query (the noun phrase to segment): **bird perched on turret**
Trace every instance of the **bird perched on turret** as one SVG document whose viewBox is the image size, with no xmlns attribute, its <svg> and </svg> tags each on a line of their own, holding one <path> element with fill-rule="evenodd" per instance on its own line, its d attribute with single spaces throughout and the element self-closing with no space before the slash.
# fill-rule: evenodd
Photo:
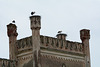
<svg viewBox="0 0 100 67">
<path fill-rule="evenodd" d="M 31 15 L 34 15 L 35 13 L 36 12 L 31 12 Z"/>
<path fill-rule="evenodd" d="M 61 33 L 63 31 L 58 31 L 58 33 Z"/>
<path fill-rule="evenodd" d="M 15 20 L 13 20 L 12 23 L 15 23 Z"/>
</svg>

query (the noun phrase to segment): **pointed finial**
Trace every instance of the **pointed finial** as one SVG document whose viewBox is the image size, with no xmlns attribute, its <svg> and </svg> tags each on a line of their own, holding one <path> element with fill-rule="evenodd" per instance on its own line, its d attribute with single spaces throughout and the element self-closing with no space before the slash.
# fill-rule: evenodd
<svg viewBox="0 0 100 67">
<path fill-rule="evenodd" d="M 35 13 L 36 12 L 31 12 L 31 15 L 34 15 Z"/>
</svg>

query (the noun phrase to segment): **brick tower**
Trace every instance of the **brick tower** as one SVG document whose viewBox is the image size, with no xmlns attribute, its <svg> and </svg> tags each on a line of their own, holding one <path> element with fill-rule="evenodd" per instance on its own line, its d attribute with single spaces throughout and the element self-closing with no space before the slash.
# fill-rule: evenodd
<svg viewBox="0 0 100 67">
<path fill-rule="evenodd" d="M 17 26 L 14 24 L 11 23 L 7 25 L 7 32 L 9 39 L 9 56 L 10 60 L 15 60 L 16 58 L 16 50 L 15 47 L 16 49 L 15 45 L 17 37 L 18 34 L 16 30 L 17 30 Z"/>
<path fill-rule="evenodd" d="M 90 53 L 89 44 L 90 34 L 90 30 L 84 29 L 83 28 L 80 32 L 80 37 L 84 46 L 84 50 L 85 58 L 85 67 L 90 67 Z"/>
<path fill-rule="evenodd" d="M 40 62 L 40 36 L 41 22 L 41 17 L 37 15 L 33 15 L 35 16 L 30 16 L 31 27 L 32 33 L 32 38 L 33 52 L 33 67 L 41 67 Z"/>
</svg>

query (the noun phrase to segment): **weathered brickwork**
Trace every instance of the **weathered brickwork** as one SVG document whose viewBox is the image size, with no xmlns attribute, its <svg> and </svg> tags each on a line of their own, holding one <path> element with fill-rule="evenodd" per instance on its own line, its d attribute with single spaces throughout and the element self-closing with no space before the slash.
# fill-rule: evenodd
<svg viewBox="0 0 100 67">
<path fill-rule="evenodd" d="M 90 61 L 90 57 L 89 44 L 90 34 L 90 30 L 84 29 L 83 28 L 80 32 L 80 38 L 82 42 L 75 42 L 67 40 L 66 39 L 67 35 L 63 33 L 62 34 L 60 30 L 56 36 L 58 37 L 53 37 L 40 35 L 41 23 L 41 16 L 37 15 L 33 15 L 29 17 L 30 19 L 30 28 L 32 32 L 32 35 L 28 37 L 27 37 L 17 40 L 18 33 L 17 32 L 17 26 L 15 24 L 11 23 L 7 25 L 7 34 L 9 38 L 9 59 L 0 59 L 0 67 L 91 67 L 90 64 L 91 64 Z"/>
</svg>

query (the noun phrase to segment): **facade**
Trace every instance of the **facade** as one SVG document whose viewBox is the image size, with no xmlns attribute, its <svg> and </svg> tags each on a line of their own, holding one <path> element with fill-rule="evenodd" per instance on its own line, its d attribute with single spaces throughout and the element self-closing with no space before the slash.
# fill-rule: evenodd
<svg viewBox="0 0 100 67">
<path fill-rule="evenodd" d="M 56 38 L 47 36 L 40 35 L 41 23 L 41 16 L 37 15 L 34 15 L 30 16 L 30 28 L 32 31 L 32 36 L 27 37 L 19 40 L 17 40 L 18 33 L 17 32 L 17 26 L 15 24 L 11 23 L 7 25 L 7 32 L 9 39 L 9 59 L 0 59 L 0 67 L 91 67 L 90 64 L 90 57 L 89 44 L 90 34 L 90 30 L 84 29 L 80 30 L 80 38 L 82 41 L 82 43 L 70 41 L 66 40 L 66 37 L 67 35 L 63 33 L 58 33 Z"/>
</svg>

